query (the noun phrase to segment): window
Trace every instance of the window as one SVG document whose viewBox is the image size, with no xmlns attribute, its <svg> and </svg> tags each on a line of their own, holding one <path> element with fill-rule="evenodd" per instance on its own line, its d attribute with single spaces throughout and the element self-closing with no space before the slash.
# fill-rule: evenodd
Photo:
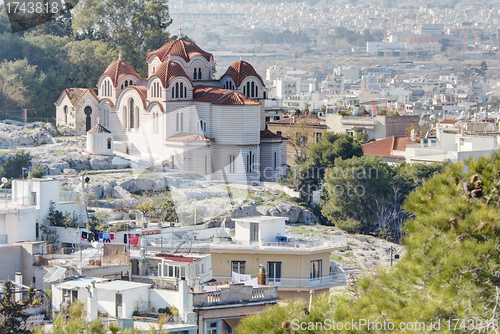
<svg viewBox="0 0 500 334">
<path fill-rule="evenodd" d="M 134 99 L 130 99 L 129 104 L 129 128 L 131 129 L 135 127 L 134 107 Z"/>
<path fill-rule="evenodd" d="M 205 133 L 207 130 L 207 123 L 205 121 L 201 120 L 197 123 L 197 132 L 201 132 Z"/>
<path fill-rule="evenodd" d="M 176 113 L 176 132 L 178 132 L 180 131 L 179 128 L 180 130 L 179 123 L 180 125 L 179 120 L 180 116 L 179 113 Z"/>
<path fill-rule="evenodd" d="M 202 80 L 202 75 L 201 68 L 198 68 L 198 80 Z"/>
<path fill-rule="evenodd" d="M 129 83 L 130 86 L 134 85 L 133 84 L 132 80 L 130 80 Z"/>
<path fill-rule="evenodd" d="M 322 275 L 322 260 L 315 260 L 310 262 L 310 279 L 315 280 L 320 279 Z"/>
<path fill-rule="evenodd" d="M 111 138 L 108 138 L 107 141 L 107 149 L 111 149 L 112 147 L 112 142 Z"/>
<path fill-rule="evenodd" d="M 279 134 L 281 136 L 282 135 L 282 131 L 278 131 L 276 132 L 278 136 Z"/>
<path fill-rule="evenodd" d="M 35 224 L 36 230 L 36 239 L 40 238 L 39 237 L 39 223 L 37 223 Z"/>
<path fill-rule="evenodd" d="M 125 81 L 125 87 L 128 87 L 128 81 Z"/>
<path fill-rule="evenodd" d="M 68 122 L 68 107 L 66 106 L 65 105 L 63 110 L 64 116 L 64 123 L 67 124 Z"/>
<path fill-rule="evenodd" d="M 217 331 L 217 322 L 207 322 L 206 325 L 206 334 L 218 334 Z"/>
<path fill-rule="evenodd" d="M 245 274 L 246 261 L 231 261 L 231 268 L 232 272 L 235 272 L 241 274 Z"/>
<path fill-rule="evenodd" d="M 229 173 L 235 173 L 236 171 L 236 155 L 232 154 L 230 154 L 229 157 Z"/>
<path fill-rule="evenodd" d="M 250 223 L 250 242 L 255 242 L 259 241 L 259 224 L 257 223 Z"/>
<path fill-rule="evenodd" d="M 137 105 L 135 108 L 135 112 L 136 128 L 139 128 L 140 124 L 140 115 L 139 108 Z"/>
<path fill-rule="evenodd" d="M 322 133 L 316 133 L 316 142 L 317 144 L 320 140 L 322 136 Z"/>
<path fill-rule="evenodd" d="M 278 283 L 282 282 L 281 281 L 282 275 L 282 262 L 268 262 L 268 266 L 267 264 L 268 270 L 269 284 Z"/>
<path fill-rule="evenodd" d="M 247 156 L 246 172 L 248 173 L 252 173 L 255 172 L 255 155 L 251 150 Z"/>
<path fill-rule="evenodd" d="M 183 132 L 183 113 L 180 113 L 180 131 Z"/>
<path fill-rule="evenodd" d="M 273 161 L 273 166 L 275 170 L 278 168 L 278 153 L 276 152 L 274 152 Z"/>
<path fill-rule="evenodd" d="M 193 80 L 197 80 L 197 70 L 198 69 L 194 68 L 193 73 Z"/>
<path fill-rule="evenodd" d="M 175 85 L 175 98 L 179 98 L 179 83 L 178 81 Z"/>
<path fill-rule="evenodd" d="M 105 108 L 104 111 L 104 125 L 107 126 L 109 125 L 109 109 Z"/>
<path fill-rule="evenodd" d="M 123 122 L 123 129 L 126 130 L 127 128 L 127 110 L 126 106 L 123 106 L 122 116 Z"/>
<path fill-rule="evenodd" d="M 209 173 L 209 166 L 208 155 L 204 155 L 204 173 L 207 174 Z"/>
<path fill-rule="evenodd" d="M 159 133 L 159 114 L 156 112 L 154 112 L 153 115 L 153 133 Z"/>
</svg>

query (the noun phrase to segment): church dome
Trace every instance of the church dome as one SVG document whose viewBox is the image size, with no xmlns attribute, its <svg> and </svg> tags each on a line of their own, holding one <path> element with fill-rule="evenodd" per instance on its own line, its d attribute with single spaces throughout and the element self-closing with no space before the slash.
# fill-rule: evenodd
<svg viewBox="0 0 500 334">
<path fill-rule="evenodd" d="M 160 48 L 147 54 L 147 61 L 155 54 L 163 63 L 169 56 L 178 56 L 182 58 L 187 62 L 190 62 L 192 58 L 198 55 L 203 56 L 209 63 L 212 58 L 212 54 L 204 51 L 200 48 L 194 43 L 181 38 L 169 42 L 165 44 Z"/>
<path fill-rule="evenodd" d="M 229 75 L 233 80 L 236 87 L 239 87 L 245 78 L 249 76 L 253 76 L 259 78 L 263 85 L 265 85 L 261 77 L 255 70 L 253 66 L 247 62 L 240 60 L 230 65 L 229 67 L 223 76 Z"/>
<path fill-rule="evenodd" d="M 187 78 L 192 85 L 192 79 L 186 74 L 181 65 L 173 61 L 166 61 L 161 64 L 156 70 L 151 77 L 155 76 L 158 77 L 161 81 L 164 88 L 168 87 L 173 79 L 180 76 Z"/>
<path fill-rule="evenodd" d="M 111 79 L 115 88 L 118 84 L 119 80 L 123 77 L 127 75 L 131 75 L 141 79 L 140 75 L 138 74 L 128 62 L 127 62 L 120 59 L 110 64 L 98 80 L 103 76 L 108 75 Z"/>
</svg>

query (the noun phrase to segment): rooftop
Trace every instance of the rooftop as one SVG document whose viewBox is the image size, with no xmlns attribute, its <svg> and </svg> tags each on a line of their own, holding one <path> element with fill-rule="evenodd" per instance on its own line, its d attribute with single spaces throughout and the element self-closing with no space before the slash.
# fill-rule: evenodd
<svg viewBox="0 0 500 334">
<path fill-rule="evenodd" d="M 263 223 L 274 222 L 287 221 L 288 217 L 265 216 L 253 216 L 255 217 L 250 217 L 232 218 L 232 220 L 240 222 L 244 222 Z"/>
</svg>

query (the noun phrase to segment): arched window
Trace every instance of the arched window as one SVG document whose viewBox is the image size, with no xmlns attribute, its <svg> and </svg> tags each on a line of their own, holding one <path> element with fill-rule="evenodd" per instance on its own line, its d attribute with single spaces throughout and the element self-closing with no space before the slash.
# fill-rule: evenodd
<svg viewBox="0 0 500 334">
<path fill-rule="evenodd" d="M 111 149 L 112 147 L 112 142 L 111 138 L 108 138 L 107 141 L 107 149 Z"/>
<path fill-rule="evenodd" d="M 184 98 L 187 98 L 187 88 L 185 85 L 184 90 Z"/>
<path fill-rule="evenodd" d="M 193 80 L 197 80 L 197 70 L 198 69 L 194 68 L 193 73 Z"/>
<path fill-rule="evenodd" d="M 202 79 L 202 75 L 201 68 L 202 67 L 198 68 L 198 80 L 201 80 Z"/>
<path fill-rule="evenodd" d="M 131 98 L 129 102 L 129 128 L 131 129 L 135 127 L 134 116 L 134 99 Z"/>
<path fill-rule="evenodd" d="M 182 82 L 180 84 L 180 98 L 184 98 L 184 86 Z"/>
<path fill-rule="evenodd" d="M 234 154 L 230 154 L 229 157 L 229 173 L 235 173 L 236 171 L 236 155 Z"/>
<path fill-rule="evenodd" d="M 253 81 L 251 83 L 251 95 L 249 96 L 254 97 L 255 95 L 255 85 Z"/>
<path fill-rule="evenodd" d="M 248 173 L 252 173 L 254 172 L 255 156 L 255 155 L 251 150 L 247 156 L 246 172 Z"/>
<path fill-rule="evenodd" d="M 175 95 L 175 87 L 172 87 L 171 98 L 174 99 Z"/>
<path fill-rule="evenodd" d="M 109 124 L 109 111 L 106 107 L 104 110 L 104 122 L 103 122 L 105 126 L 108 126 Z"/>
<path fill-rule="evenodd" d="M 65 105 L 63 109 L 64 111 L 63 110 L 64 116 L 64 123 L 67 124 L 68 122 L 68 107 L 66 106 Z"/>
<path fill-rule="evenodd" d="M 263 94 L 263 98 L 266 99 L 266 93 L 264 90 Z"/>
<path fill-rule="evenodd" d="M 125 88 L 124 87 L 123 83 L 121 86 L 121 89 Z"/>
<path fill-rule="evenodd" d="M 139 128 L 140 117 L 139 108 L 137 105 L 135 108 L 135 112 L 136 128 Z"/>
<path fill-rule="evenodd" d="M 204 158 L 204 170 L 205 174 L 208 174 L 209 172 L 209 166 L 208 155 L 205 155 Z"/>
<path fill-rule="evenodd" d="M 244 94 L 249 97 L 250 97 L 250 82 L 247 82 L 246 89 L 246 93 L 248 94 Z"/>
<path fill-rule="evenodd" d="M 178 81 L 175 85 L 175 98 L 179 98 L 179 83 Z"/>
<path fill-rule="evenodd" d="M 246 86 L 244 86 L 243 89 L 243 95 L 247 96 Z"/>
<path fill-rule="evenodd" d="M 159 131 L 159 125 L 158 127 L 159 119 L 159 114 L 156 112 L 154 112 L 153 115 L 153 133 L 158 133 Z"/>
<path fill-rule="evenodd" d="M 278 154 L 279 153 L 275 152 L 274 153 L 273 165 L 275 170 L 278 168 Z"/>
<path fill-rule="evenodd" d="M 123 122 L 123 129 L 126 130 L 127 128 L 127 110 L 126 106 L 123 106 L 122 116 Z"/>
<path fill-rule="evenodd" d="M 128 87 L 128 81 L 125 81 L 125 87 Z"/>
<path fill-rule="evenodd" d="M 179 132 L 180 130 L 180 116 L 178 112 L 176 115 L 176 132 Z"/>
<path fill-rule="evenodd" d="M 183 121 L 183 113 L 181 113 L 180 116 L 180 131 L 182 132 L 184 131 L 183 124 L 184 126 Z"/>
<path fill-rule="evenodd" d="M 130 84 L 132 87 L 133 83 L 131 79 L 129 82 L 129 86 Z"/>
</svg>

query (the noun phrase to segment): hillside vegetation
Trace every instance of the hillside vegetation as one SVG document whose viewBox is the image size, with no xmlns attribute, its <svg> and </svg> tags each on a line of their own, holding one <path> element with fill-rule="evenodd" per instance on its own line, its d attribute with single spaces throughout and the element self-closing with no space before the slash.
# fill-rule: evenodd
<svg viewBox="0 0 500 334">
<path fill-rule="evenodd" d="M 374 275 L 361 278 L 351 289 L 351 293 L 333 298 L 325 296 L 317 298 L 311 309 L 307 312 L 307 305 L 299 302 L 268 309 L 262 314 L 244 319 L 236 333 L 321 333 L 332 332 L 316 326 L 297 328 L 298 322 L 324 323 L 325 319 L 359 324 L 360 319 L 375 322 L 392 322 L 395 328 L 392 332 L 402 332 L 399 326 L 403 323 L 425 322 L 425 326 L 413 331 L 418 333 L 441 332 L 475 332 L 490 332 L 499 318 L 498 311 L 500 276 L 499 245 L 500 214 L 500 152 L 492 156 L 450 165 L 442 173 L 431 178 L 407 197 L 404 207 L 414 215 L 406 223 L 404 228 L 406 233 L 403 242 L 407 250 L 406 254 L 392 270 L 387 272 L 381 270 Z M 358 330 L 341 330 L 336 332 L 374 332 L 358 326 Z M 429 327 L 439 321 L 440 329 Z M 382 328 L 376 332 L 390 331 Z"/>
</svg>

